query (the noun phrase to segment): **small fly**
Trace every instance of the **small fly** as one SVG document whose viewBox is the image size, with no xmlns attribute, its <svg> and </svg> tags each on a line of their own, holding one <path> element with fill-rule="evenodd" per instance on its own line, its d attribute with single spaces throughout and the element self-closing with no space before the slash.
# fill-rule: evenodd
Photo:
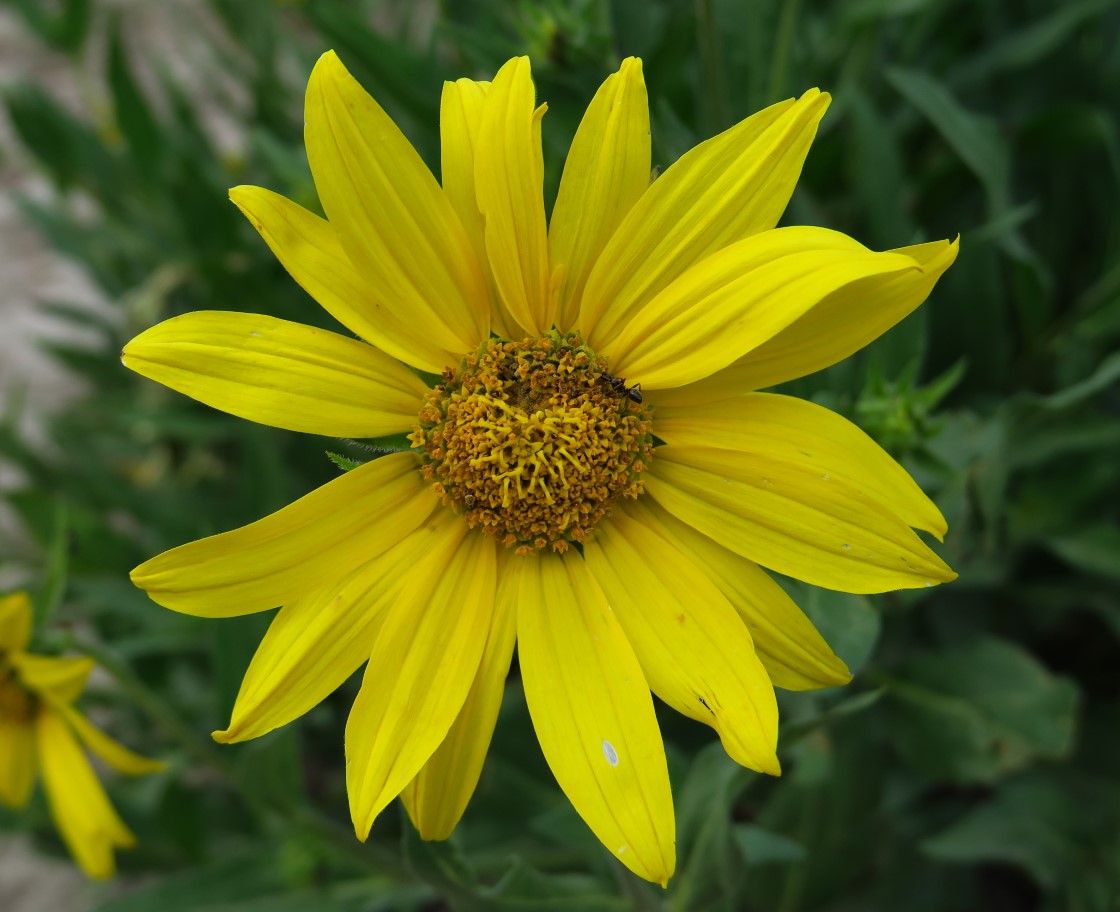
<svg viewBox="0 0 1120 912">
<path fill-rule="evenodd" d="M 600 379 L 609 385 L 615 393 L 625 396 L 634 402 L 640 404 L 643 400 L 640 383 L 627 387 L 625 379 L 613 377 L 608 371 L 601 371 Z"/>
</svg>

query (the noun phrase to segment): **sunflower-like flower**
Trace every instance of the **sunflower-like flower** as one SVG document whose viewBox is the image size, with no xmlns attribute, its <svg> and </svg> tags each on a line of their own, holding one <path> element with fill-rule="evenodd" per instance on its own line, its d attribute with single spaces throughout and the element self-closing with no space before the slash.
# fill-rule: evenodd
<svg viewBox="0 0 1120 912">
<path fill-rule="evenodd" d="M 640 61 L 629 58 L 598 90 L 573 140 L 551 218 L 546 220 L 540 124 L 528 59 L 512 59 L 489 82 L 447 82 L 441 104 L 442 187 L 385 112 L 329 52 L 314 67 L 305 98 L 305 142 L 325 220 L 265 188 L 238 186 L 230 195 L 296 281 L 359 340 L 266 316 L 227 312 L 186 313 L 140 334 L 123 351 L 125 366 L 210 405 L 261 424 L 316 434 L 367 439 L 410 432 L 411 449 L 374 459 L 249 526 L 172 549 L 137 568 L 131 576 L 158 604 L 215 619 L 280 607 L 246 674 L 222 742 L 255 738 L 302 715 L 368 662 L 345 731 L 347 787 L 356 833 L 364 840 L 381 809 L 399 795 L 423 838 L 447 838 L 459 820 L 480 775 L 516 642 L 527 704 L 545 758 L 575 808 L 610 852 L 638 875 L 664 884 L 675 869 L 674 820 L 665 755 L 650 695 L 716 730 L 731 758 L 755 770 L 778 775 L 776 687 L 807 689 L 844 684 L 850 673 L 765 568 L 821 586 L 860 594 L 927 586 L 955 577 L 912 529 L 943 535 L 945 520 L 905 471 L 853 424 L 818 405 L 757 390 L 819 370 L 850 355 L 918 307 L 957 252 L 947 240 L 878 253 L 835 231 L 809 227 L 776 228 L 830 97 L 815 90 L 769 107 L 689 152 L 652 182 L 647 98 Z"/>
<path fill-rule="evenodd" d="M 74 859 L 88 876 L 99 879 L 111 877 L 115 870 L 114 849 L 134 846 L 135 838 L 112 806 L 87 757 L 86 749 L 117 771 L 134 776 L 162 770 L 164 764 L 133 753 L 98 729 L 72 704 L 82 692 L 95 661 L 85 657 L 51 657 L 25 652 L 31 634 L 32 610 L 27 594 L 21 592 L 0 598 L 0 802 L 16 810 L 26 805 L 40 770 L 52 816 Z"/>
</svg>

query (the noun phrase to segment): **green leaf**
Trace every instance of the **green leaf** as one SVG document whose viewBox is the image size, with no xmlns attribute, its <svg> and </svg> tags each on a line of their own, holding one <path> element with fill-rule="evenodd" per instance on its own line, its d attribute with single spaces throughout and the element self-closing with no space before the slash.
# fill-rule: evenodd
<svg viewBox="0 0 1120 912">
<path fill-rule="evenodd" d="M 1011 148 L 994 120 L 966 109 L 941 82 L 921 72 L 891 66 L 886 72 L 887 79 L 909 102 L 922 111 L 963 162 L 979 179 L 987 197 L 989 224 L 985 229 L 989 236 L 998 240 L 1003 250 L 1029 269 L 1037 285 L 1049 287 L 1052 279 L 1043 262 L 1028 245 L 1016 226 L 1031 214 L 1029 207 L 1013 209 L 1011 195 Z"/>
<path fill-rule="evenodd" d="M 161 154 L 161 136 L 159 127 L 146 100 L 133 75 L 122 38 L 121 17 L 114 14 L 109 23 L 109 42 L 108 77 L 117 122 L 128 144 L 129 150 L 140 173 L 150 178 L 154 176 Z"/>
<path fill-rule="evenodd" d="M 1120 842 L 1114 822 L 1120 817 L 1120 784 L 1071 770 L 1053 770 L 1033 774 L 1003 783 L 990 801 L 984 803 L 922 843 L 922 849 L 928 856 L 945 861 L 974 864 L 995 862 L 1015 865 L 1025 870 L 1042 887 L 1053 891 L 1063 883 L 1071 885 L 1099 873 L 1103 860 L 1113 853 Z"/>
<path fill-rule="evenodd" d="M 453 840 L 435 842 L 422 840 L 402 807 L 401 812 L 401 841 L 402 853 L 406 863 L 422 881 L 430 885 L 443 895 L 450 897 L 469 897 L 474 893 L 477 883 L 476 874 Z"/>
<path fill-rule="evenodd" d="M 1017 70 L 1039 64 L 1043 59 L 1061 49 L 1075 31 L 1089 21 L 1115 8 L 1115 0 L 1082 0 L 1078 2 L 1059 5 L 1048 15 L 1000 37 L 971 58 L 964 60 L 954 79 L 961 83 L 975 81 L 1006 70 Z"/>
<path fill-rule="evenodd" d="M 912 767 L 928 775 L 960 782 L 991 782 L 1039 758 L 1062 758 L 1072 746 L 1078 697 L 1077 687 L 1067 679 L 1055 677 L 1019 646 L 989 636 L 960 645 L 922 653 L 910 658 L 886 685 L 893 704 L 891 742 Z"/>
<path fill-rule="evenodd" d="M 12 0 L 12 4 L 23 14 L 25 20 L 44 42 L 59 50 L 74 53 L 82 47 L 88 35 L 91 21 L 92 5 L 90 0 L 62 0 L 61 7 L 53 16 L 47 9 L 60 7 L 59 3 L 45 4 L 40 0 Z"/>
<path fill-rule="evenodd" d="M 733 827 L 733 835 L 746 863 L 750 865 L 760 865 L 802 861 L 806 856 L 805 848 L 801 844 L 794 840 L 754 824 L 738 824 Z"/>
<path fill-rule="evenodd" d="M 604 884 L 592 877 L 581 874 L 554 875 L 544 873 L 529 866 L 519 859 L 515 858 L 508 872 L 491 888 L 480 889 L 477 900 L 463 904 L 463 908 L 486 912 L 490 910 L 508 910 L 512 912 L 546 912 L 551 909 L 557 912 L 625 912 L 633 908 L 631 904 L 605 888 Z"/>
<path fill-rule="evenodd" d="M 673 912 L 686 912 L 695 908 L 704 908 L 717 897 L 729 902 L 741 885 L 743 870 L 732 835 L 731 813 L 735 800 L 753 775 L 729 758 L 718 741 L 701 750 L 694 758 L 683 788 L 677 796 L 677 825 L 678 869 L 669 885 L 669 909 Z"/>
<path fill-rule="evenodd" d="M 196 912 L 264 896 L 281 894 L 286 886 L 274 851 L 236 853 L 219 861 L 197 867 L 190 871 L 166 878 L 151 886 L 134 891 L 125 896 L 107 902 L 97 908 L 98 912 Z"/>
<path fill-rule="evenodd" d="M 867 208 L 873 234 L 866 242 L 877 248 L 898 245 L 901 238 L 911 237 L 914 232 L 913 221 L 906 205 L 904 167 L 894 128 L 879 112 L 865 93 L 855 88 L 848 112 L 852 121 L 850 152 L 850 165 L 856 185 Z"/>
<path fill-rule="evenodd" d="M 1067 535 L 1047 538 L 1047 544 L 1058 556 L 1077 569 L 1108 578 L 1120 580 L 1120 527 L 1100 523 L 1082 528 Z"/>
<path fill-rule="evenodd" d="M 925 114 L 945 140 L 981 182 L 988 196 L 991 208 L 995 214 L 1008 208 L 1010 200 L 1010 151 L 993 119 L 966 110 L 942 83 L 923 73 L 892 66 L 885 73 L 887 80 L 913 105 Z"/>
<path fill-rule="evenodd" d="M 881 628 L 880 616 L 872 600 L 865 596 L 838 592 L 781 580 L 793 597 L 839 658 L 843 660 L 854 675 L 867 662 L 878 640 Z"/>
<path fill-rule="evenodd" d="M 1057 411 L 1065 410 L 1081 403 L 1112 386 L 1120 377 L 1120 351 L 1106 357 L 1091 375 L 1084 380 L 1048 396 L 1039 396 L 1028 394 L 1021 397 L 1021 401 L 1042 409 Z"/>
<path fill-rule="evenodd" d="M 55 617 L 65 595 L 69 571 L 69 555 L 71 544 L 71 526 L 69 512 L 66 501 L 60 497 L 55 500 L 53 527 L 47 552 L 46 576 L 38 602 L 38 614 L 36 626 L 47 626 Z"/>
</svg>

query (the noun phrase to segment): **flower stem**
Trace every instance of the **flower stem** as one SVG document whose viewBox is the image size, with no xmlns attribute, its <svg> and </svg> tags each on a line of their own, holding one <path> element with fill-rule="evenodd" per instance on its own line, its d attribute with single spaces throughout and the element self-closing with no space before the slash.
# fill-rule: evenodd
<svg viewBox="0 0 1120 912">
<path fill-rule="evenodd" d="M 767 103 L 772 104 L 782 99 L 786 93 L 786 79 L 789 60 L 795 29 L 799 14 L 800 0 L 787 0 L 782 5 L 774 46 Z"/>
</svg>

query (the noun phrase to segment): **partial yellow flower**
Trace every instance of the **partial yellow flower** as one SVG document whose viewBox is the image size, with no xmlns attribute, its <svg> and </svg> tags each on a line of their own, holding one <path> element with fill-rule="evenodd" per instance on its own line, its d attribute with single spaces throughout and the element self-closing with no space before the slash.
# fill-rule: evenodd
<svg viewBox="0 0 1120 912">
<path fill-rule="evenodd" d="M 88 759 L 87 750 L 117 771 L 133 776 L 159 771 L 165 764 L 136 755 L 95 727 L 72 704 L 82 692 L 95 663 L 89 658 L 50 657 L 25 652 L 31 634 L 32 608 L 26 593 L 19 592 L 0 598 L 0 801 L 14 809 L 27 804 L 38 774 L 42 774 L 51 814 L 74 859 L 89 877 L 105 880 L 115 873 L 114 849 L 134 846 L 135 838 L 112 806 Z"/>
<path fill-rule="evenodd" d="M 944 535 L 945 519 L 904 470 L 852 423 L 818 406 L 758 389 L 830 366 L 869 342 L 922 303 L 957 253 L 954 241 L 876 253 L 834 230 L 776 227 L 830 98 L 816 90 L 772 106 L 689 152 L 651 183 L 648 103 L 640 61 L 628 58 L 596 94 L 574 139 L 550 219 L 544 210 L 539 108 L 526 58 L 511 59 L 490 82 L 446 83 L 441 107 L 442 187 L 380 107 L 329 52 L 311 73 L 306 102 L 306 147 L 326 220 L 263 188 L 238 186 L 230 195 L 298 283 L 360 340 L 265 316 L 210 312 L 177 316 L 136 337 L 122 353 L 125 366 L 233 415 L 291 430 L 353 438 L 411 432 L 413 449 L 370 461 L 254 524 L 174 549 L 136 568 L 131 578 L 161 605 L 196 616 L 227 617 L 280 607 L 245 676 L 223 742 L 255 738 L 302 715 L 368 662 L 346 730 L 347 785 L 356 833 L 364 840 L 380 810 L 399 795 L 424 839 L 443 839 L 453 831 L 477 785 L 516 642 L 528 707 L 544 754 L 564 792 L 607 849 L 636 874 L 664 885 L 676 866 L 674 819 L 665 756 L 650 694 L 715 729 L 731 757 L 752 769 L 778 775 L 776 686 L 804 690 L 847 683 L 848 670 L 764 567 L 826 587 L 865 593 L 932 585 L 956 576 L 912 530 Z M 443 377 L 429 389 L 420 372 Z"/>
</svg>

